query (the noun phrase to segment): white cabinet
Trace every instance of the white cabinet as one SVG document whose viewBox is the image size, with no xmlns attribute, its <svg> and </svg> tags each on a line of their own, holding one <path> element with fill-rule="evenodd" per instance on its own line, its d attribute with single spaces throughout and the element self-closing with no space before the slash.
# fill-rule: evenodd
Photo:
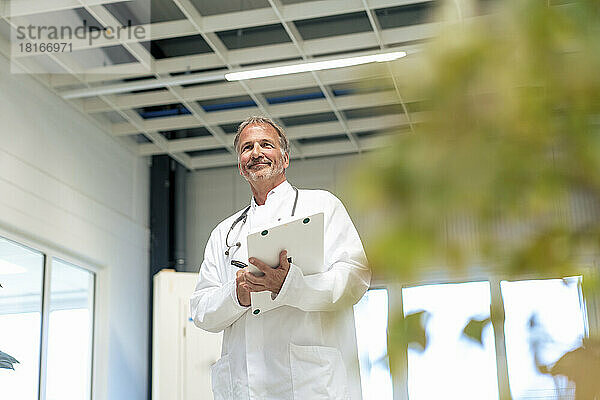
<svg viewBox="0 0 600 400">
<path fill-rule="evenodd" d="M 220 356 L 222 337 L 222 333 L 215 334 L 203 330 L 196 327 L 190 317 L 189 304 L 189 298 L 194 289 L 198 274 L 192 273 L 176 272 L 172 270 L 162 270 L 154 276 L 154 291 L 152 375 L 152 400 L 198 400 L 213 399 L 210 381 L 210 367 Z"/>
</svg>

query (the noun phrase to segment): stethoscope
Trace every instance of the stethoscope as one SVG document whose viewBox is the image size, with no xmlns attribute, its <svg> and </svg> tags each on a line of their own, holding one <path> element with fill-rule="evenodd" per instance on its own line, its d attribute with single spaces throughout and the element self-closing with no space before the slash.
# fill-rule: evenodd
<svg viewBox="0 0 600 400">
<path fill-rule="evenodd" d="M 249 210 L 251 206 L 249 205 L 234 221 L 231 226 L 226 236 L 226 244 L 225 242 L 226 247 L 225 256 L 229 256 L 231 248 L 235 247 L 238 248 L 242 245 L 239 241 L 232 245 L 228 245 L 228 239 L 230 234 L 238 223 L 241 221 L 242 225 L 246 223 Z M 294 186 L 292 186 L 295 192 L 295 198 L 292 209 L 291 216 L 294 217 L 298 199 L 298 193 L 299 193 L 298 189 Z"/>
</svg>

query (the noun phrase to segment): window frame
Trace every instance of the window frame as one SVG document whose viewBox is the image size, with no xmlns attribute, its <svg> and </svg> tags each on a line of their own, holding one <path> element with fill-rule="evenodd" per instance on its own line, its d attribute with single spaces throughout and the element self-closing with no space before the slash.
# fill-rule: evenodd
<svg viewBox="0 0 600 400">
<path fill-rule="evenodd" d="M 505 309 L 500 286 L 502 281 L 515 282 L 529 280 L 563 279 L 564 276 L 523 274 L 518 276 L 509 276 L 505 274 L 495 274 L 489 270 L 478 270 L 470 276 L 449 277 L 441 270 L 431 270 L 424 273 L 431 277 L 401 282 L 386 282 L 380 279 L 374 279 L 368 290 L 375 289 L 386 289 L 388 293 L 388 315 L 404 315 L 402 289 L 417 286 L 441 284 L 455 284 L 475 282 L 488 282 L 490 286 L 490 316 L 492 323 L 501 324 L 502 329 L 497 329 L 493 325 L 493 332 L 495 344 L 496 372 L 497 376 L 499 399 L 510 398 L 510 390 L 508 374 L 508 362 L 506 353 L 505 322 Z M 584 335 L 600 334 L 600 292 L 591 297 L 586 296 L 582 286 L 579 291 L 583 301 Z M 404 367 L 400 376 L 392 374 L 393 400 L 409 400 L 408 383 L 408 358 L 406 346 L 398 352 L 402 357 L 400 361 Z M 600 261 L 591 261 L 577 269 L 576 273 L 584 278 L 600 274 Z"/>
<path fill-rule="evenodd" d="M 62 261 L 73 265 L 94 274 L 94 287 L 92 299 L 93 303 L 93 314 L 90 341 L 90 400 L 94 400 L 100 397 L 97 391 L 98 378 L 97 373 L 107 360 L 99 357 L 101 346 L 105 346 L 106 340 L 99 344 L 101 321 L 106 321 L 106 307 L 98 300 L 105 300 L 106 295 L 100 295 L 100 289 L 105 289 L 107 280 L 106 269 L 88 258 L 66 249 L 61 249 L 42 239 L 33 238 L 22 233 L 17 233 L 13 230 L 8 230 L 0 226 L 0 237 L 42 254 L 43 258 L 41 303 L 40 351 L 37 400 L 46 400 L 46 389 L 49 327 L 50 300 L 52 265 L 53 260 Z"/>
</svg>

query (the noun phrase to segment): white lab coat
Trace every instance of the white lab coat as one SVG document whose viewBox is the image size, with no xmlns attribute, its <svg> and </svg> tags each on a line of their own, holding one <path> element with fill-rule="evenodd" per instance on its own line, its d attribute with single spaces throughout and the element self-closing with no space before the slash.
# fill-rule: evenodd
<svg viewBox="0 0 600 400">
<path fill-rule="evenodd" d="M 371 275 L 359 236 L 342 203 L 331 193 L 321 190 L 300 190 L 294 219 L 324 211 L 324 264 L 321 273 L 304 276 L 298 266 L 292 264 L 280 292 L 268 309 L 264 303 L 259 314 L 254 315 L 249 308 L 241 306 L 237 300 L 235 280 L 237 268 L 230 264 L 232 259 L 247 263 L 246 235 L 290 219 L 296 191 L 286 181 L 270 191 L 264 205 L 258 207 L 252 198 L 246 224 L 238 223 L 230 235 L 229 244 L 241 242 L 241 248 L 232 248 L 230 255 L 225 255 L 225 239 L 233 221 L 241 214 L 242 210 L 223 221 L 214 229 L 207 244 L 196 287 L 190 301 L 192 318 L 197 326 L 211 332 L 224 331 L 221 359 L 211 367 L 212 386 L 215 400 L 248 399 L 294 399 L 305 400 L 328 399 L 361 399 L 361 390 L 353 310 L 352 306 L 362 297 L 369 285 Z M 253 292 L 252 302 L 258 301 Z"/>
</svg>

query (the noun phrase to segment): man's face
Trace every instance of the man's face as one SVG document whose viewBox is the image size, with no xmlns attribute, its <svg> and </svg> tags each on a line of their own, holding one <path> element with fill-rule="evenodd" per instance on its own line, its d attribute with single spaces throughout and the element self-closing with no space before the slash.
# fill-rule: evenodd
<svg viewBox="0 0 600 400">
<path fill-rule="evenodd" d="M 268 124 L 252 124 L 245 127 L 240 136 L 238 153 L 239 157 L 238 167 L 241 175 L 249 182 L 272 179 L 284 174 L 285 169 L 289 164 L 289 160 L 287 154 L 282 154 L 278 133 L 275 128 Z"/>
</svg>

